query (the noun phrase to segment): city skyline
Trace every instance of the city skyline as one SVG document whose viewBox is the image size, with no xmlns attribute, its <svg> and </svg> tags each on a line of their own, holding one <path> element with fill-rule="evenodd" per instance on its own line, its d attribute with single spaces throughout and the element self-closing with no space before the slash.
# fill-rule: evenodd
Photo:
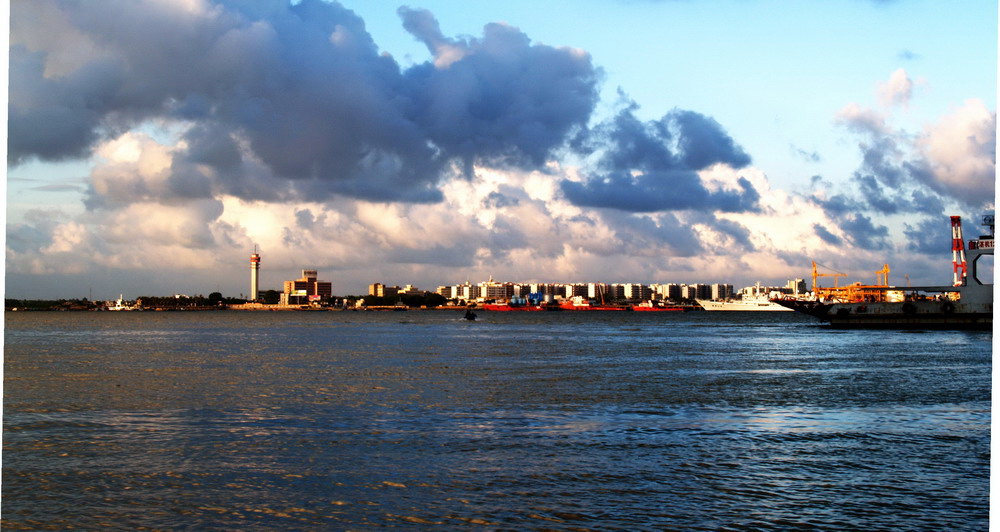
<svg viewBox="0 0 1000 532">
<path fill-rule="evenodd" d="M 6 283 L 9 298 L 112 297 L 124 292 L 242 294 L 248 290 L 247 256 L 259 245 L 261 290 L 276 287 L 305 268 L 321 271 L 339 294 L 362 294 L 371 282 L 397 280 L 430 289 L 462 279 L 494 278 L 553 283 L 571 280 L 768 284 L 808 277 L 811 260 L 865 282 L 886 262 L 892 268 L 891 284 L 945 285 L 952 275 L 948 215 L 962 215 L 967 239 L 979 235 L 978 217 L 995 206 L 997 4 L 980 0 L 947 6 L 925 1 L 776 2 L 510 2 L 473 6 L 433 0 L 414 4 L 185 0 L 139 0 L 80 5 L 14 1 L 10 7 Z"/>
</svg>

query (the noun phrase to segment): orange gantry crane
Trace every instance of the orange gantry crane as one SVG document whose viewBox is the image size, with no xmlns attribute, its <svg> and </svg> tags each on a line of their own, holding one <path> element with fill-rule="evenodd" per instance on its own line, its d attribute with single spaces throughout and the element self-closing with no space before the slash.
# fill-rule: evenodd
<svg viewBox="0 0 1000 532">
<path fill-rule="evenodd" d="M 840 272 L 830 273 L 819 273 L 818 264 L 813 260 L 812 265 L 813 292 L 816 298 L 828 301 L 851 302 L 877 302 L 886 300 L 886 291 L 889 287 L 888 280 L 890 269 L 889 264 L 884 264 L 882 269 L 875 272 L 876 276 L 876 283 L 872 285 L 865 285 L 858 282 L 841 288 L 838 284 L 840 278 L 848 275 Z M 818 287 L 818 277 L 834 277 L 834 287 Z"/>
</svg>

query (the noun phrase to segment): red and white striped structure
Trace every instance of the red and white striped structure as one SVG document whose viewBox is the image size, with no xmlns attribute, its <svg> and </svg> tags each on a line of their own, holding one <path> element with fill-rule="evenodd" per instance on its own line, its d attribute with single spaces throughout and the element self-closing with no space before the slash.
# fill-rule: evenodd
<svg viewBox="0 0 1000 532">
<path fill-rule="evenodd" d="M 259 287 L 260 256 L 257 252 L 256 245 L 254 252 L 250 258 L 251 280 L 250 293 L 248 299 L 250 301 L 255 301 L 258 299 Z"/>
<path fill-rule="evenodd" d="M 954 274 L 953 281 L 953 286 L 964 286 L 967 279 L 967 266 L 964 241 L 963 236 L 960 216 L 951 216 L 953 246 L 953 270 Z"/>
</svg>

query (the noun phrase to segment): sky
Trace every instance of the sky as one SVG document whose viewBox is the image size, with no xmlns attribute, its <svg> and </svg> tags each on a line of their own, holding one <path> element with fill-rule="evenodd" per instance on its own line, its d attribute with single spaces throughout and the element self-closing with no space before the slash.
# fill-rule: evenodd
<svg viewBox="0 0 1000 532">
<path fill-rule="evenodd" d="M 262 256 L 261 289 L 272 289 L 312 268 L 341 295 L 363 294 L 372 282 L 428 288 L 488 279 L 519 282 L 713 283 L 783 285 L 787 279 L 810 278 L 812 260 L 855 281 L 875 282 L 875 272 L 889 263 L 891 284 L 946 284 L 952 277 L 949 215 L 962 215 L 966 237 L 979 235 L 978 219 L 995 205 L 997 6 L 996 1 L 820 0 L 611 0 L 393 3 L 377 2 L 162 0 L 13 0 L 10 5 L 5 290 L 7 298 L 64 298 L 221 293 L 236 298 L 249 292 L 249 256 L 256 247 Z"/>
</svg>

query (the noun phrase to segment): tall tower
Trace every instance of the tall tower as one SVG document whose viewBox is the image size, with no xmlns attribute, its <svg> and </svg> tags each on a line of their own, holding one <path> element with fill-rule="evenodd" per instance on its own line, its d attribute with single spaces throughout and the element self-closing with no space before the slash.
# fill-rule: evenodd
<svg viewBox="0 0 1000 532">
<path fill-rule="evenodd" d="M 255 302 L 258 298 L 259 290 L 259 280 L 260 256 L 257 252 L 257 247 L 255 244 L 255 249 L 250 258 L 250 267 L 251 271 L 250 286 L 250 296 L 248 299 Z"/>
<path fill-rule="evenodd" d="M 964 286 L 966 282 L 967 267 L 964 240 L 962 232 L 961 219 L 959 216 L 951 216 L 952 233 L 953 241 L 953 265 L 954 277 L 953 282 L 954 286 Z"/>
</svg>

